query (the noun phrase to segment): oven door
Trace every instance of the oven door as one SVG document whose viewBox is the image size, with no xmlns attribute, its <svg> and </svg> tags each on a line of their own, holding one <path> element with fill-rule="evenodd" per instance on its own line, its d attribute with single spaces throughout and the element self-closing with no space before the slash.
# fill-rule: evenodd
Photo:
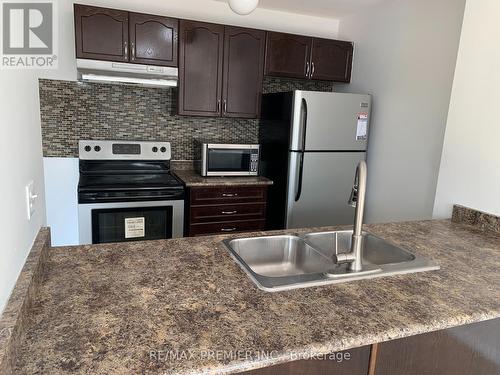
<svg viewBox="0 0 500 375">
<path fill-rule="evenodd" d="M 109 203 L 79 204 L 79 234 L 80 244 L 96 244 L 101 243 L 164 239 L 182 237 L 183 233 L 184 209 L 184 200 L 179 200 L 169 201 L 125 202 Z"/>
<path fill-rule="evenodd" d="M 249 149 L 239 148 L 216 148 L 208 147 L 206 151 L 206 156 L 204 161 L 206 176 L 240 176 L 257 175 L 258 150 L 247 148 Z"/>
</svg>

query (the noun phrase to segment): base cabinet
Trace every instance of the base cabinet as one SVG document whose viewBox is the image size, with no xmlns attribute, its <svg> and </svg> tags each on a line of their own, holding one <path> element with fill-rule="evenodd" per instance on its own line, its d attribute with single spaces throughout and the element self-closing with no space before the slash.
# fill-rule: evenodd
<svg viewBox="0 0 500 375">
<path fill-rule="evenodd" d="M 377 344 L 377 352 L 373 375 L 457 375 L 489 375 L 500 374 L 500 319 L 495 319 L 482 322 L 414 336 Z"/>
<path fill-rule="evenodd" d="M 186 211 L 185 236 L 196 236 L 222 234 L 250 231 L 261 231 L 266 229 L 267 186 L 252 186 L 227 186 L 193 187 L 189 188 Z"/>
<path fill-rule="evenodd" d="M 500 375 L 500 319 L 495 319 L 390 341 L 348 350 L 340 353 L 350 353 L 350 359 L 341 361 L 326 359 L 315 359 L 295 361 L 241 373 L 248 375 L 322 375 L 462 375 Z"/>
<path fill-rule="evenodd" d="M 366 375 L 368 372 L 371 346 L 365 346 L 333 354 L 324 358 L 311 359 L 295 361 L 240 373 L 247 375 Z M 342 355 L 341 360 L 338 355 Z"/>
</svg>

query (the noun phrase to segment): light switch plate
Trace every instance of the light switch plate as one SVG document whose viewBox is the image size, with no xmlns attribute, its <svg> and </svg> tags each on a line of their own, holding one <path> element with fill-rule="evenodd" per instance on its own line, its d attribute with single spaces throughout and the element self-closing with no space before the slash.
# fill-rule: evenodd
<svg viewBox="0 0 500 375">
<path fill-rule="evenodd" d="M 34 193 L 34 183 L 35 182 L 31 181 L 26 185 L 25 190 L 27 191 L 25 192 L 26 196 L 27 216 L 28 220 L 32 220 L 31 219 L 35 212 L 35 201 L 38 196 L 38 195 Z"/>
</svg>

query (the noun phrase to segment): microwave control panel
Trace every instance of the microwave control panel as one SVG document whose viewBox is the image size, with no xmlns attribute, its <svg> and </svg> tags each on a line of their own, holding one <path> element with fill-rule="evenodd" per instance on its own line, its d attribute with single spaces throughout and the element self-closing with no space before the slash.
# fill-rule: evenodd
<svg viewBox="0 0 500 375">
<path fill-rule="evenodd" d="M 252 152 L 250 156 L 250 172 L 257 172 L 258 167 L 258 163 L 259 155 L 257 150 L 256 152 Z"/>
</svg>

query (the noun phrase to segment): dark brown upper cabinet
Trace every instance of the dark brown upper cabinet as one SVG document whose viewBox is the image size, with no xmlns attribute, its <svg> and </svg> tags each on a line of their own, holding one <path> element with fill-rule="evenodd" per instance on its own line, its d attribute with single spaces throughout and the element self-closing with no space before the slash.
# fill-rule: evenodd
<svg viewBox="0 0 500 375">
<path fill-rule="evenodd" d="M 152 15 L 148 15 L 135 13 L 130 13 L 129 18 L 130 56 L 130 62 L 150 65 L 173 66 L 177 66 L 178 35 L 178 20 L 176 19 Z"/>
<path fill-rule="evenodd" d="M 327 80 L 341 82 L 349 82 L 351 74 L 353 50 L 353 44 L 349 42 L 309 37 L 273 32 L 267 32 L 266 46 L 265 75 L 307 79 Z"/>
<path fill-rule="evenodd" d="M 76 50 L 76 57 L 80 58 L 165 66 L 177 66 L 178 36 L 178 20 L 165 17 L 151 15 L 132 13 L 125 11 L 75 4 L 74 7 Z"/>
<path fill-rule="evenodd" d="M 181 20 L 180 25 L 179 75 L 179 114 L 184 115 L 213 116 L 220 116 L 221 112 L 223 49 L 224 26 L 207 23 Z"/>
<path fill-rule="evenodd" d="M 117 61 L 128 61 L 129 57 L 128 52 L 128 12 L 103 8 L 74 4 L 76 50 L 76 57 L 80 58 L 104 60 Z"/>
<path fill-rule="evenodd" d="M 297 78 L 308 78 L 309 72 L 309 63 L 311 51 L 312 38 L 284 33 L 268 32 L 266 40 L 265 75 L 278 76 Z"/>
<path fill-rule="evenodd" d="M 262 87 L 263 67 L 265 44 L 265 32 L 263 31 L 181 20 L 180 24 L 179 79 L 179 114 L 184 115 L 237 117 L 244 118 L 257 118 L 259 113 Z"/>
<path fill-rule="evenodd" d="M 260 110 L 260 105 L 262 90 L 263 70 L 265 46 L 265 32 L 260 30 L 255 30 L 236 27 L 225 27 L 224 40 L 223 98 L 222 115 L 227 117 L 254 118 L 258 117 Z"/>
<path fill-rule="evenodd" d="M 325 39 L 313 38 L 311 56 L 311 67 L 310 78 L 320 80 L 327 80 L 341 82 L 349 82 L 351 75 L 353 51 L 353 44 L 350 42 Z"/>
</svg>

